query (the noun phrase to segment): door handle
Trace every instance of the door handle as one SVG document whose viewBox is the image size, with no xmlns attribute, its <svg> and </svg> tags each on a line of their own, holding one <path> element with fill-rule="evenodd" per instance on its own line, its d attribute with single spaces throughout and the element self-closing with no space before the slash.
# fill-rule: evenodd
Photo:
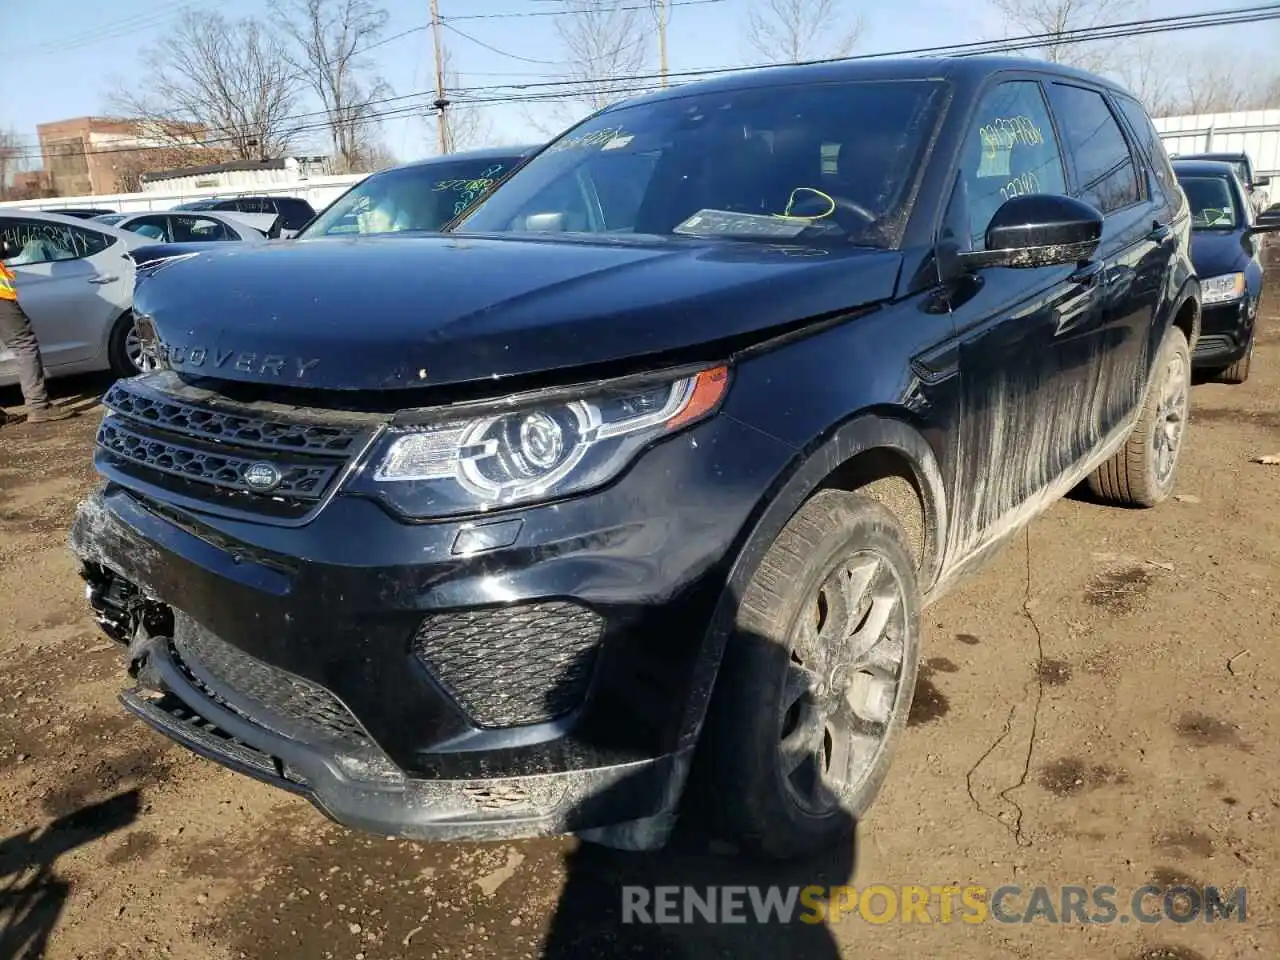
<svg viewBox="0 0 1280 960">
<path fill-rule="evenodd" d="M 88 282 L 91 284 L 100 285 L 116 282 L 120 277 L 113 275 L 101 275 L 89 278 Z"/>
<path fill-rule="evenodd" d="M 1169 225 L 1156 221 L 1146 238 L 1157 243 L 1162 243 L 1172 235 L 1172 231 Z"/>
<path fill-rule="evenodd" d="M 1102 262 L 1094 260 L 1083 265 L 1070 275 L 1069 282 L 1082 286 L 1096 284 L 1100 279 L 1104 270 Z"/>
</svg>

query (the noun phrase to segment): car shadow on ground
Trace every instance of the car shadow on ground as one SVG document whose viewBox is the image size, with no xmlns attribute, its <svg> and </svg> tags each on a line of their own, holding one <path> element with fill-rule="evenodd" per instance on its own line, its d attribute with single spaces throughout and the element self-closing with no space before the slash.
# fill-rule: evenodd
<svg viewBox="0 0 1280 960">
<path fill-rule="evenodd" d="M 129 826 L 136 820 L 140 807 L 139 792 L 130 790 L 64 815 L 42 828 L 34 828 L 0 840 L 0 958 L 34 959 L 45 955 L 49 939 L 69 894 L 70 884 L 56 873 L 57 861 L 66 853 Z"/>
<path fill-rule="evenodd" d="M 680 804 L 679 819 L 670 839 L 661 850 L 631 853 L 583 841 L 565 859 L 566 878 L 543 948 L 544 960 L 588 960 L 632 956 L 665 960 L 701 960 L 705 958 L 839 960 L 840 951 L 825 918 L 825 902 L 831 888 L 849 886 L 855 873 L 857 834 L 854 816 L 837 807 L 828 845 L 820 854 L 781 860 L 752 856 L 728 841 L 720 813 L 724 787 L 715 785 L 705 751 L 713 749 L 704 735 Z M 629 787 L 625 780 L 610 789 L 625 794 Z M 726 656 L 732 655 L 734 641 L 747 634 L 729 638 Z M 594 797 L 592 802 L 608 808 L 607 797 Z M 778 736 L 782 737 L 785 718 L 779 715 Z M 780 691 L 784 675 L 776 677 Z"/>
<path fill-rule="evenodd" d="M 669 960 L 701 960 L 705 958 L 803 958 L 807 960 L 839 960 L 840 952 L 833 934 L 819 912 L 809 908 L 798 893 L 808 887 L 828 888 L 850 884 L 854 872 L 855 844 L 852 839 L 835 845 L 821 857 L 785 862 L 760 862 L 715 841 L 699 825 L 681 825 L 665 849 L 650 853 L 627 853 L 583 842 L 566 860 L 567 878 L 543 949 L 545 960 L 631 956 Z M 686 890 L 723 907 L 725 895 L 737 886 L 735 921 L 718 911 L 717 922 L 711 923 L 683 898 Z M 756 907 L 773 891 L 784 901 L 794 896 L 790 920 L 758 915 Z M 666 895 L 667 918 L 680 922 L 639 922 L 659 919 L 663 888 L 679 888 Z M 625 888 L 644 889 L 643 900 L 626 900 Z M 647 918 L 623 905 L 647 901 Z"/>
</svg>

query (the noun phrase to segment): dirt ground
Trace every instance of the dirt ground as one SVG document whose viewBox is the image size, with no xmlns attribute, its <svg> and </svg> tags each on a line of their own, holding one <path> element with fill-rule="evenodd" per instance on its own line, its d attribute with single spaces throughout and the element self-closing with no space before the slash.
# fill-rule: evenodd
<svg viewBox="0 0 1280 960">
<path fill-rule="evenodd" d="M 953 958 L 1027 957 L 1174 960 L 1280 956 L 1280 554 L 1280 468 L 1250 462 L 1256 455 L 1280 452 L 1280 289 L 1272 289 L 1251 379 L 1245 386 L 1198 385 L 1175 499 L 1155 511 L 1120 511 L 1071 498 L 1056 505 L 983 572 L 926 613 L 926 663 L 907 735 L 881 798 L 859 828 L 856 849 L 834 851 L 823 863 L 752 867 L 693 837 L 657 855 L 624 855 L 561 840 L 491 844 L 426 845 L 358 835 L 329 823 L 304 802 L 220 769 L 153 734 L 116 704 L 123 659 L 90 621 L 64 535 L 75 504 L 94 482 L 89 456 L 101 383 L 74 381 L 60 391 L 87 414 L 42 432 L 23 425 L 0 429 L 0 958 L 411 958 L 579 956 Z M 1248 888 L 1245 922 L 1134 925 L 874 924 L 854 915 L 823 927 L 619 927 L 620 884 L 730 884 L 1113 885 L 1124 892 L 1150 882 Z"/>
</svg>

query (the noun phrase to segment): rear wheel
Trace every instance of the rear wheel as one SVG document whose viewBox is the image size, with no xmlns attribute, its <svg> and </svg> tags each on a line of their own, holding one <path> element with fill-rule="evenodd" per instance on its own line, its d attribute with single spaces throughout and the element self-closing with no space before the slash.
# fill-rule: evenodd
<svg viewBox="0 0 1280 960">
<path fill-rule="evenodd" d="M 823 491 L 799 509 L 770 548 L 745 593 L 723 665 L 702 747 L 710 768 L 712 799 L 730 833 L 754 853 L 781 858 L 803 856 L 842 841 L 878 793 L 911 705 L 919 656 L 919 595 L 908 540 L 893 514 L 876 502 L 844 492 Z"/>
<path fill-rule="evenodd" d="M 1147 507 L 1154 506 L 1167 498 L 1173 489 L 1177 464 L 1189 411 L 1191 363 L 1186 337 L 1180 329 L 1172 326 L 1166 334 L 1156 358 L 1152 377 L 1140 417 L 1125 444 L 1114 456 L 1096 469 L 1089 479 L 1089 486 L 1095 495 L 1119 504 Z"/>
</svg>

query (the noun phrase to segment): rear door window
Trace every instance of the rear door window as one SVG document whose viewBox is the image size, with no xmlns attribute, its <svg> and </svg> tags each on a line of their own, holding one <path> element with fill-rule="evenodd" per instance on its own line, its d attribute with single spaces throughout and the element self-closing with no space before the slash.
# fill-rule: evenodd
<svg viewBox="0 0 1280 960">
<path fill-rule="evenodd" d="M 223 223 L 208 217 L 185 215 L 172 216 L 173 242 L 202 242 L 239 240 L 238 236 Z"/>
<path fill-rule="evenodd" d="M 1121 130 L 1105 99 L 1095 90 L 1054 82 L 1050 87 L 1050 97 L 1062 136 L 1073 160 L 1076 177 L 1076 196 L 1107 214 L 1138 202 L 1143 194 L 1139 181 L 1136 164 Z"/>
</svg>

